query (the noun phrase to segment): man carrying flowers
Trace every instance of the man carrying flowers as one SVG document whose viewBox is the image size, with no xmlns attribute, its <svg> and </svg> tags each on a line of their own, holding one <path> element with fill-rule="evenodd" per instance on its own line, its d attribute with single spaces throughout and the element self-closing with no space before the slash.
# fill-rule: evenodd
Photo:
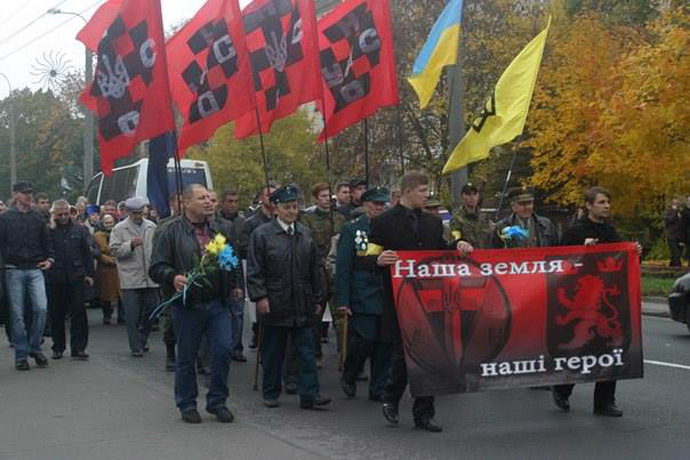
<svg viewBox="0 0 690 460">
<path fill-rule="evenodd" d="M 161 228 L 156 236 L 151 263 L 150 276 L 160 284 L 169 300 L 158 309 L 170 304 L 173 323 L 178 349 L 175 371 L 175 399 L 183 421 L 190 423 L 201 423 L 201 418 L 196 408 L 197 387 L 195 361 L 203 335 L 208 334 L 212 353 L 210 386 L 207 394 L 206 410 L 222 422 L 233 422 L 234 416 L 226 406 L 231 344 L 231 320 L 228 311 L 229 299 L 233 296 L 240 299 L 243 295 L 241 271 L 231 239 L 231 230 L 220 222 L 212 219 L 214 209 L 208 190 L 200 184 L 191 184 L 183 192 L 184 214 L 170 220 L 168 224 Z"/>
</svg>

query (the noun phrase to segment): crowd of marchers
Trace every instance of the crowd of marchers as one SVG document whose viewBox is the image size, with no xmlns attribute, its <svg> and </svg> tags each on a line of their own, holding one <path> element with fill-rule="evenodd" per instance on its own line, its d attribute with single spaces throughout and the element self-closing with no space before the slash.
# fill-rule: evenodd
<svg viewBox="0 0 690 460">
<path fill-rule="evenodd" d="M 0 246 L 4 283 L 2 302 L 7 338 L 14 349 L 16 370 L 50 365 L 42 350 L 46 337 L 50 337 L 53 361 L 62 359 L 67 347 L 65 324 L 69 322 L 70 356 L 77 360 L 89 360 L 87 306 L 100 307 L 104 325 L 126 323 L 129 351 L 133 358 L 144 358 L 149 348 L 150 314 L 159 304 L 184 291 L 165 311 L 160 325 L 166 349 L 165 369 L 175 373 L 174 399 L 183 421 L 197 424 L 203 420 L 197 409 L 197 374 L 204 374 L 207 390 L 205 409 L 223 423 L 235 418 L 227 403 L 230 362 L 246 363 L 242 329 L 246 312 L 253 327 L 249 347 L 256 350 L 262 369 L 261 392 L 266 408 L 279 408 L 281 393 L 298 395 L 301 409 L 317 409 L 332 401 L 320 391 L 319 376 L 323 354 L 322 344 L 328 341 L 330 323 L 334 326 L 341 369 L 340 388 L 348 398 L 355 398 L 365 365 L 369 363 L 367 398 L 380 403 L 383 415 L 390 424 L 399 424 L 398 406 L 407 386 L 407 372 L 388 267 L 398 260 L 397 250 L 452 250 L 468 257 L 474 249 L 505 248 L 504 228 L 522 228 L 526 237 L 509 242 L 512 247 L 538 247 L 564 245 L 590 245 L 622 241 L 610 220 L 612 195 L 598 186 L 583 192 L 583 211 L 564 232 L 535 210 L 534 190 L 522 186 L 508 191 L 511 213 L 494 223 L 480 210 L 480 190 L 470 182 L 461 188 L 460 205 L 445 226 L 439 210 L 441 204 L 430 199 L 428 176 L 413 170 L 402 177 L 395 191 L 357 179 L 332 186 L 323 181 L 312 188 L 313 207 L 303 207 L 305 192 L 293 184 L 269 183 L 256 192 L 256 207 L 241 213 L 237 191 L 215 192 L 195 183 L 169 197 L 170 216 L 162 218 L 144 197 L 132 197 L 121 203 L 109 201 L 97 207 L 81 196 L 74 205 L 34 191 L 30 182 L 14 183 L 11 205 L 0 213 Z M 208 247 L 220 235 L 242 262 L 230 271 L 220 270 L 209 272 L 202 283 L 192 282 L 188 277 Z M 596 383 L 593 410 L 596 415 L 622 416 L 615 399 L 616 381 Z M 435 433 L 443 429 L 436 421 L 433 396 L 414 398 L 413 421 L 418 428 Z M 567 413 L 573 384 L 550 388 L 554 405 Z"/>
</svg>

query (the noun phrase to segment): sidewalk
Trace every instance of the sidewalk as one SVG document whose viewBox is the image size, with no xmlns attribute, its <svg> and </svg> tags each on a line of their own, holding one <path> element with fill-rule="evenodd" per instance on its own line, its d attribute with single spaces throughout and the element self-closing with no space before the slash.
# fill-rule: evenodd
<svg viewBox="0 0 690 460">
<path fill-rule="evenodd" d="M 669 308 L 667 299 L 663 297 L 644 297 L 642 304 L 642 314 L 647 316 L 670 317 Z"/>
</svg>

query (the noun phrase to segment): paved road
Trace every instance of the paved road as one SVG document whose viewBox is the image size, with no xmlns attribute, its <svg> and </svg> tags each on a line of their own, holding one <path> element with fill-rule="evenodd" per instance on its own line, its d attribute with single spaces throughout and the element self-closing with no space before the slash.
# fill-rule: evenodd
<svg viewBox="0 0 690 460">
<path fill-rule="evenodd" d="M 251 364 L 234 364 L 231 373 L 231 405 L 238 422 L 224 426 L 203 413 L 204 423 L 193 427 L 180 422 L 172 400 L 172 375 L 163 370 L 164 352 L 159 333 L 153 337 L 153 349 L 144 359 L 129 358 L 124 327 L 98 325 L 99 313 L 92 310 L 91 360 L 87 363 L 64 360 L 51 363 L 50 368 L 21 373 L 12 370 L 12 350 L 3 344 L 0 350 L 0 459 L 17 460 L 40 459 L 163 459 L 167 460 L 207 458 L 255 459 L 366 458 L 379 459 L 482 458 L 588 458 L 675 459 L 688 458 L 690 447 L 690 395 L 690 335 L 684 326 L 660 317 L 644 316 L 645 379 L 619 383 L 618 400 L 626 415 L 621 419 L 604 419 L 591 415 L 592 385 L 578 385 L 572 398 L 573 411 L 566 415 L 553 409 L 548 392 L 525 390 L 438 397 L 437 418 L 446 428 L 442 434 L 423 433 L 412 428 L 409 400 L 403 402 L 401 427 L 388 427 L 382 418 L 379 405 L 362 398 L 347 401 L 338 389 L 334 345 L 326 346 L 329 357 L 321 374 L 323 393 L 335 398 L 330 410 L 319 412 L 299 410 L 297 397 L 282 397 L 283 406 L 275 411 L 263 408 L 259 395 L 251 391 Z"/>
</svg>

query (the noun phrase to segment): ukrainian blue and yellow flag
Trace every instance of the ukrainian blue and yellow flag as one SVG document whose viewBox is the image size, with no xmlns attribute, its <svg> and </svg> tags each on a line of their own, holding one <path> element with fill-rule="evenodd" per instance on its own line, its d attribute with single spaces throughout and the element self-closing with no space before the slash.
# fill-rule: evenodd
<svg viewBox="0 0 690 460">
<path fill-rule="evenodd" d="M 428 104 L 434 92 L 444 67 L 456 64 L 460 38 L 463 0 L 450 0 L 434 25 L 426 42 L 414 64 L 412 74 L 408 80 L 415 90 L 420 100 L 420 106 L 423 110 Z"/>
</svg>

